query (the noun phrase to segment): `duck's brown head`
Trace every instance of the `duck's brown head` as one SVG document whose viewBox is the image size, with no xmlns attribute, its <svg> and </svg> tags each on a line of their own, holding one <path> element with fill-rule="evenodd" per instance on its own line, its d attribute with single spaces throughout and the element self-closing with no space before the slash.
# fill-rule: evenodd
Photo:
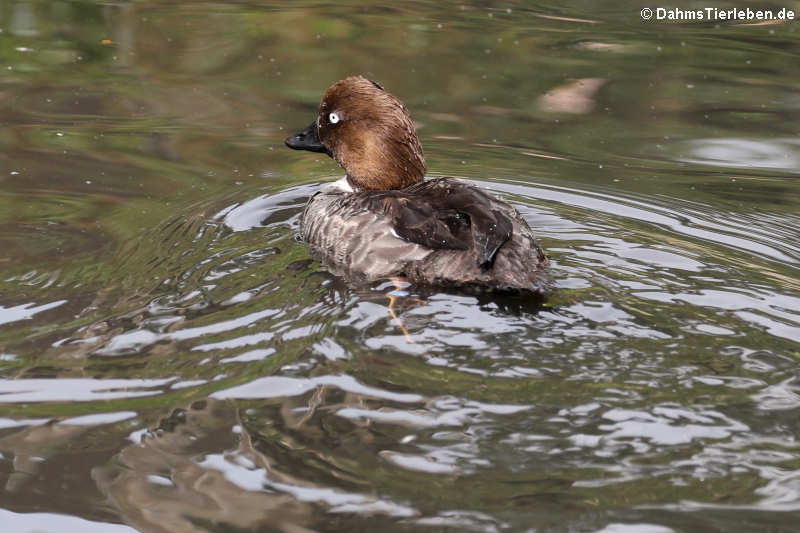
<svg viewBox="0 0 800 533">
<path fill-rule="evenodd" d="M 424 158 L 410 115 L 400 100 L 387 92 L 380 85 L 360 76 L 354 76 L 338 81 L 327 90 L 320 105 L 317 118 L 309 127 L 285 140 L 287 146 L 294 149 L 328 153 L 343 167 L 351 184 L 357 189 L 368 190 L 402 189 L 422 180 L 426 169 Z"/>
</svg>

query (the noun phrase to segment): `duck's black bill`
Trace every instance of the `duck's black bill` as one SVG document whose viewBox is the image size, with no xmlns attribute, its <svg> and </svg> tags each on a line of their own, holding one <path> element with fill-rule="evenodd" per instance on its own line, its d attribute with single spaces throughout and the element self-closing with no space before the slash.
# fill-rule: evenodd
<svg viewBox="0 0 800 533">
<path fill-rule="evenodd" d="M 308 127 L 294 135 L 286 138 L 285 143 L 287 147 L 297 150 L 305 150 L 315 152 L 328 153 L 328 151 L 322 143 L 319 138 L 316 120 L 308 126 Z"/>
</svg>

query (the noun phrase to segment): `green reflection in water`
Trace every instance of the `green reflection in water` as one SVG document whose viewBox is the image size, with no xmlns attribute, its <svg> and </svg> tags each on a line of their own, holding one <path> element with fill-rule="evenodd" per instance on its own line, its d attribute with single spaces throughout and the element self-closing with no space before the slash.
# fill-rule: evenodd
<svg viewBox="0 0 800 533">
<path fill-rule="evenodd" d="M 0 374 L 10 380 L 53 379 L 40 393 L 58 393 L 65 379 L 171 379 L 111 400 L 0 402 L 0 415 L 19 425 L 0 428 L 2 508 L 68 514 L 148 529 L 255 530 L 282 517 L 278 529 L 300 526 L 322 530 L 395 529 L 601 529 L 611 523 L 653 523 L 679 530 L 791 530 L 798 505 L 791 480 L 797 469 L 798 274 L 798 114 L 796 25 L 666 24 L 641 22 L 638 5 L 579 2 L 566 6 L 509 2 L 365 5 L 358 3 L 116 3 L 4 2 L 0 7 L 0 181 L 0 304 L 6 309 L 66 302 L 0 326 Z M 308 123 L 326 86 L 354 72 L 373 77 L 403 99 L 419 126 L 431 174 L 474 178 L 516 204 L 541 234 L 561 287 L 541 308 L 517 301 L 414 289 L 399 313 L 416 344 L 408 344 L 388 314 L 384 287 L 351 288 L 321 271 L 294 236 L 301 207 L 315 184 L 340 172 L 330 159 L 285 151 L 282 138 Z M 209 397 L 269 376 L 322 380 L 304 392 L 216 401 Z M 72 416 L 131 412 L 137 416 L 93 427 L 46 422 Z M 345 376 L 372 391 L 327 382 Z M 150 522 L 139 510 L 143 500 L 157 510 Z M 388 393 L 416 394 L 420 401 L 400 402 Z M 232 471 L 256 481 L 244 490 Z"/>
</svg>

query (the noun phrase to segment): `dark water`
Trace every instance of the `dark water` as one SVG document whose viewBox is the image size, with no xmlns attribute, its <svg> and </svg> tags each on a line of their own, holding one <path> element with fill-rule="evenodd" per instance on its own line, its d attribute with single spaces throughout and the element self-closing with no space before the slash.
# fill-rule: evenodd
<svg viewBox="0 0 800 533">
<path fill-rule="evenodd" d="M 0 515 L 3 531 L 163 532 L 320 531 L 574 531 L 618 533 L 798 531 L 800 505 L 800 32 L 796 23 L 763 24 L 642 22 L 637 4 L 577 2 L 569 7 L 511 2 L 443 3 L 262 3 L 11 1 L 0 3 Z M 354 289 L 323 271 L 296 237 L 301 207 L 319 184 L 342 175 L 331 159 L 284 149 L 283 137 L 308 123 L 326 86 L 355 72 L 371 76 L 404 100 L 418 124 L 431 174 L 470 178 L 516 205 L 551 255 L 558 290 L 541 306 L 525 299 L 445 293 L 414 287 L 395 305 L 410 340 L 389 313 L 389 283 Z"/>
</svg>

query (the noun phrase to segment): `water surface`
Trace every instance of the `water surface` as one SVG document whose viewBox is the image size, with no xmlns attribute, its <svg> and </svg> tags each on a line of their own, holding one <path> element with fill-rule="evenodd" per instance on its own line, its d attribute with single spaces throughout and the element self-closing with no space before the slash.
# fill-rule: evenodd
<svg viewBox="0 0 800 533">
<path fill-rule="evenodd" d="M 362 531 L 794 531 L 800 514 L 800 87 L 797 83 L 800 45 L 796 23 L 755 25 L 642 21 L 639 4 L 576 2 L 569 6 L 521 3 L 269 3 L 13 1 L 0 5 L 0 331 L 0 519 L 8 531 Z M 557 290 L 543 303 L 524 298 L 462 294 L 412 286 L 389 313 L 390 282 L 355 288 L 325 272 L 296 237 L 303 205 L 320 184 L 342 175 L 330 158 L 285 150 L 282 139 L 310 122 L 322 93 L 334 81 L 355 73 L 366 74 L 403 99 L 417 122 L 431 176 L 457 176 L 487 188 L 519 208 L 550 254 Z"/>
</svg>

